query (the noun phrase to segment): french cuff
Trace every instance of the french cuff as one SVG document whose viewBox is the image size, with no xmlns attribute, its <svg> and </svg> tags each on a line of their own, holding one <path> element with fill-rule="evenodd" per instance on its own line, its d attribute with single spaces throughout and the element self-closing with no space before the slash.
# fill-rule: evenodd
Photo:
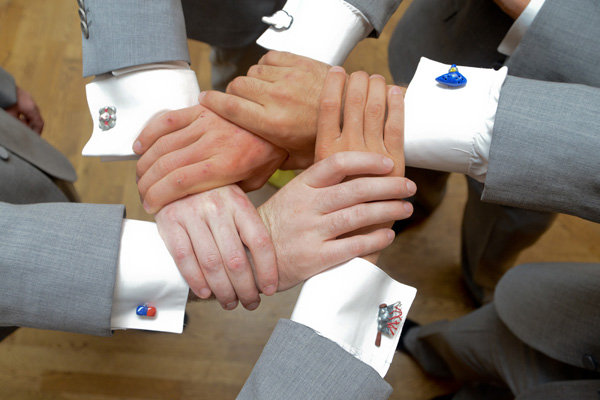
<svg viewBox="0 0 600 400">
<path fill-rule="evenodd" d="M 508 69 L 504 67 L 498 70 L 458 66 L 459 72 L 467 78 L 466 86 L 458 88 L 447 87 L 437 82 L 435 78 L 448 72 L 450 65 L 439 63 L 422 57 L 414 76 L 408 87 L 405 97 L 405 148 L 406 166 L 466 174 L 483 183 L 487 172 L 493 127 L 501 88 L 506 78 Z"/>
<path fill-rule="evenodd" d="M 132 145 L 149 120 L 155 116 L 167 111 L 189 107 L 197 104 L 200 91 L 195 73 L 186 65 L 174 63 L 166 65 L 136 66 L 133 71 L 129 68 L 98 76 L 90 83 L 86 85 L 87 100 L 94 127 L 91 137 L 82 151 L 82 156 L 99 156 L 106 160 L 124 160 L 137 158 L 132 149 Z"/>
<path fill-rule="evenodd" d="M 302 289 L 292 315 L 291 320 L 309 327 L 322 336 L 335 342 L 348 352 L 373 368 L 384 378 L 393 359 L 405 318 L 416 295 L 416 289 L 395 281 L 373 264 L 361 258 L 356 258 L 348 262 L 317 275 L 306 281 Z M 393 336 L 382 335 L 380 346 L 376 346 L 379 308 L 381 304 L 391 305 L 399 302 L 400 314 L 399 318 L 400 322 Z"/>
<path fill-rule="evenodd" d="M 355 7 L 342 0 L 288 0 L 283 9 L 268 17 L 263 17 L 263 22 L 272 26 L 256 41 L 259 45 L 268 49 L 288 52 L 307 57 L 332 65 L 341 65 L 358 42 L 368 36 L 373 29 L 367 18 Z"/>
<path fill-rule="evenodd" d="M 500 44 L 497 49 L 499 53 L 509 56 L 513 54 L 541 8 L 546 0 L 530 0 L 530 2 L 513 24 Z"/>
<path fill-rule="evenodd" d="M 183 332 L 183 323 L 189 288 L 176 266 L 161 238 L 155 223 L 125 219 L 123 225 L 121 245 L 111 315 L 111 329 L 115 330 L 126 329 L 137 329 L 178 333 Z M 155 308 L 156 313 L 154 317 L 137 315 L 136 310 L 139 305 L 147 305 Z"/>
</svg>

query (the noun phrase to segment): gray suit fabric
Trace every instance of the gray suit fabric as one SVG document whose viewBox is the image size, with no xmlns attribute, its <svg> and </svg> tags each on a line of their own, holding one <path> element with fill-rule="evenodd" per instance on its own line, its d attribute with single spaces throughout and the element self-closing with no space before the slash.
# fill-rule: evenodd
<svg viewBox="0 0 600 400">
<path fill-rule="evenodd" d="M 16 89 L 16 85 L 13 77 L 8 72 L 1 68 L 0 69 L 0 108 L 5 108 L 14 105 L 17 101 Z"/>
<path fill-rule="evenodd" d="M 110 317 L 123 213 L 123 206 L 63 203 L 69 199 L 57 186 L 62 181 L 74 181 L 76 177 L 74 169 L 65 157 L 23 124 L 0 109 L 0 241 L 0 327 L 23 326 L 104 335 L 110 334 Z M 14 80 L 5 79 L 0 87 L 0 93 L 14 91 Z M 12 328 L 0 328 L 0 340 L 10 332 Z"/>
<path fill-rule="evenodd" d="M 278 323 L 270 339 L 237 399 L 242 400 L 290 399 L 338 400 L 364 399 L 383 400 L 388 398 L 392 391 L 390 385 L 386 383 L 374 369 L 356 359 L 346 351 L 333 342 L 315 333 L 312 329 L 289 320 L 282 319 Z"/>
<path fill-rule="evenodd" d="M 502 88 L 491 145 L 489 169 L 481 199 L 513 206 L 567 213 L 598 222 L 600 218 L 599 152 L 600 148 L 600 79 L 596 73 L 600 60 L 600 43 L 597 39 L 600 27 L 600 6 L 593 0 L 547 0 L 514 54 L 508 61 L 510 75 L 516 68 L 524 77 L 509 76 Z M 600 332 L 600 264 L 542 263 L 513 268 L 498 283 L 493 304 L 458 320 L 433 324 L 416 329 L 407 336 L 409 350 L 431 374 L 444 373 L 462 380 L 478 380 L 493 384 L 501 382 L 509 386 L 518 399 L 596 399 L 600 390 Z M 464 373 L 474 359 L 486 365 L 468 377 Z M 491 351 L 506 337 L 514 338 L 512 344 L 504 343 L 500 350 L 503 356 Z M 489 338 L 485 340 L 466 339 L 476 331 Z"/>
</svg>

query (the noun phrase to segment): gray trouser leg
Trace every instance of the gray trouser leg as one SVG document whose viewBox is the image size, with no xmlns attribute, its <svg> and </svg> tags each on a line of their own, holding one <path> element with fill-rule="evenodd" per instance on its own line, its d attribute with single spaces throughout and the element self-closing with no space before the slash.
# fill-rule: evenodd
<svg viewBox="0 0 600 400">
<path fill-rule="evenodd" d="M 211 60 L 211 82 L 213 90 L 225 91 L 228 83 L 236 77 L 242 75 L 246 75 L 249 67 L 257 63 L 260 58 L 268 51 L 254 43 L 247 46 L 238 48 L 229 48 L 211 47 L 210 62 Z"/>
<path fill-rule="evenodd" d="M 501 388 L 508 387 L 516 397 L 524 391 L 545 383 L 556 381 L 589 378 L 589 372 L 554 360 L 526 345 L 510 332 L 498 317 L 493 302 L 465 316 L 450 322 L 441 321 L 410 330 L 407 334 L 405 344 L 409 352 L 427 373 L 438 378 L 451 378 L 464 383 L 486 385 L 488 390 L 495 386 Z M 468 392 L 466 387 L 460 394 L 465 399 Z"/>
</svg>

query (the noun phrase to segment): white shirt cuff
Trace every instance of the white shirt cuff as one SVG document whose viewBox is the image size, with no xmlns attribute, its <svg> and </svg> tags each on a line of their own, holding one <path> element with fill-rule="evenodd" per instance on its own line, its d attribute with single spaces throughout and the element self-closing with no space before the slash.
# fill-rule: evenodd
<svg viewBox="0 0 600 400">
<path fill-rule="evenodd" d="M 311 328 L 319 334 L 335 342 L 351 354 L 372 367 L 384 378 L 392 361 L 404 322 L 416 294 L 416 289 L 402 284 L 394 280 L 370 262 L 360 258 L 356 258 L 313 277 L 306 281 L 302 289 L 292 315 L 290 319 Z M 378 348 L 375 344 L 377 333 L 379 305 L 383 303 L 389 305 L 401 301 L 402 314 L 400 327 L 393 337 L 382 335 L 381 344 Z"/>
<path fill-rule="evenodd" d="M 82 156 L 100 156 L 104 160 L 133 159 L 137 157 L 132 149 L 132 145 L 149 120 L 159 114 L 167 111 L 189 107 L 197 104 L 200 91 L 195 73 L 185 64 L 172 63 L 168 64 L 153 64 L 128 68 L 99 76 L 86 86 L 88 105 L 94 126 L 92 135 L 82 152 Z M 100 111 L 107 107 L 116 107 L 116 119 L 114 127 L 104 130 L 100 128 Z"/>
<path fill-rule="evenodd" d="M 458 66 L 458 71 L 468 79 L 466 86 L 459 88 L 450 88 L 436 82 L 435 78 L 448 72 L 450 65 L 439 63 L 422 57 L 415 74 L 407 90 L 405 98 L 405 148 L 406 166 L 467 174 L 483 183 L 487 172 L 492 134 L 501 88 L 506 78 L 508 69 L 504 67 L 498 70 Z"/>
<path fill-rule="evenodd" d="M 509 56 L 512 55 L 519 44 L 546 0 L 530 0 L 530 2 L 521 14 L 515 21 L 509 30 L 497 49 L 499 53 Z"/>
<path fill-rule="evenodd" d="M 159 234 L 155 223 L 124 219 L 121 244 L 116 280 L 113 297 L 113 303 L 111 317 L 111 326 L 112 330 L 125 329 L 138 329 L 178 333 L 183 332 L 183 323 L 189 288 L 170 255 Z M 155 317 L 140 316 L 136 314 L 137 306 L 147 304 L 157 309 Z"/>
<path fill-rule="evenodd" d="M 342 0 L 288 0 L 282 10 L 286 12 L 279 11 L 272 16 L 263 18 L 263 22 L 273 25 L 257 40 L 257 44 L 271 50 L 285 51 L 304 56 L 332 65 L 341 65 L 358 42 L 368 36 L 373 29 L 367 18 L 355 7 Z"/>
</svg>

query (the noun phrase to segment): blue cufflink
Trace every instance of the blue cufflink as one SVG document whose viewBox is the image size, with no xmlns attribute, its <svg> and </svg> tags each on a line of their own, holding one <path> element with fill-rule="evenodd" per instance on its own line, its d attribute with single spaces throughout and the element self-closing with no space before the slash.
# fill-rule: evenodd
<svg viewBox="0 0 600 400">
<path fill-rule="evenodd" d="M 136 309 L 136 314 L 139 316 L 155 317 L 157 312 L 156 308 L 146 303 L 142 305 L 138 305 Z"/>
<path fill-rule="evenodd" d="M 402 304 L 401 301 L 390 305 L 384 304 L 380 304 L 378 312 L 378 331 L 375 344 L 378 348 L 381 343 L 381 335 L 384 334 L 387 336 L 392 337 L 398 332 L 402 319 L 403 313 L 401 308 Z"/>
<path fill-rule="evenodd" d="M 451 87 L 461 87 L 466 86 L 467 80 L 458 70 L 457 65 L 453 64 L 447 73 L 440 76 L 436 78 L 436 81 L 444 85 Z"/>
</svg>

